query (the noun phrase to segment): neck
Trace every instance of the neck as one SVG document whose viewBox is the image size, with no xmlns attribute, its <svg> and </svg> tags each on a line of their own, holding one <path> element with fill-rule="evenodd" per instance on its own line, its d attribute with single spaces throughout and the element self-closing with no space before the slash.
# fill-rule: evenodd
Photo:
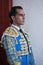
<svg viewBox="0 0 43 65">
<path fill-rule="evenodd" d="M 19 27 L 21 26 L 15 23 L 13 23 L 15 26 Z"/>
</svg>

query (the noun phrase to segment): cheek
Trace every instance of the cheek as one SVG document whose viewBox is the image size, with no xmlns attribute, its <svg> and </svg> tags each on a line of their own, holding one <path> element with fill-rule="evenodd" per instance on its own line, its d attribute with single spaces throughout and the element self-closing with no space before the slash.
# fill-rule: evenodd
<svg viewBox="0 0 43 65">
<path fill-rule="evenodd" d="M 21 21 L 21 23 L 24 19 L 22 16 L 18 17 L 20 16 L 16 17 L 16 21 L 19 21 L 17 22 Z"/>
<path fill-rule="evenodd" d="M 22 17 L 18 17 L 17 19 L 18 21 L 22 21 Z"/>
<path fill-rule="evenodd" d="M 23 19 L 23 17 L 19 17 L 19 20 L 22 21 Z"/>
</svg>

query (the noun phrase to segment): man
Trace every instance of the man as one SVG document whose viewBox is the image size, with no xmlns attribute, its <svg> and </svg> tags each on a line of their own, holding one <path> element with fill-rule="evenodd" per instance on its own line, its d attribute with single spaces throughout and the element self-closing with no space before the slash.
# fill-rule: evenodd
<svg viewBox="0 0 43 65">
<path fill-rule="evenodd" d="M 35 65 L 35 63 L 33 55 L 32 50 L 29 39 L 29 33 L 23 29 L 21 29 L 20 25 L 23 25 L 25 20 L 25 14 L 23 8 L 20 6 L 16 6 L 12 7 L 12 8 L 9 14 L 10 19 L 11 27 L 8 27 L 3 34 L 2 38 L 2 42 L 6 51 L 7 57 L 7 59 L 10 65 Z"/>
</svg>

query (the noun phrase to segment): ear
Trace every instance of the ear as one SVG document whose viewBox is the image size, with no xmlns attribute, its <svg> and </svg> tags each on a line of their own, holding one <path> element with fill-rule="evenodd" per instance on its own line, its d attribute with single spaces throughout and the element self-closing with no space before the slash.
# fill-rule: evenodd
<svg viewBox="0 0 43 65">
<path fill-rule="evenodd" d="M 14 20 L 14 16 L 11 16 L 12 20 Z"/>
</svg>

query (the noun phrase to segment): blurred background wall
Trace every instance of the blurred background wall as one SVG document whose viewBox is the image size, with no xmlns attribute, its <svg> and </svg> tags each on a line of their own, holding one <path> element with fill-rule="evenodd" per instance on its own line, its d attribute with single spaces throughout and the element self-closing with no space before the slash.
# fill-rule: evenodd
<svg viewBox="0 0 43 65">
<path fill-rule="evenodd" d="M 13 6 L 17 5 L 21 5 L 24 9 L 26 15 L 24 16 L 26 17 L 24 26 L 23 27 L 27 29 L 30 33 L 30 41 L 32 45 L 34 55 L 36 63 L 36 65 L 43 65 L 43 0 L 13 0 Z"/>
</svg>

